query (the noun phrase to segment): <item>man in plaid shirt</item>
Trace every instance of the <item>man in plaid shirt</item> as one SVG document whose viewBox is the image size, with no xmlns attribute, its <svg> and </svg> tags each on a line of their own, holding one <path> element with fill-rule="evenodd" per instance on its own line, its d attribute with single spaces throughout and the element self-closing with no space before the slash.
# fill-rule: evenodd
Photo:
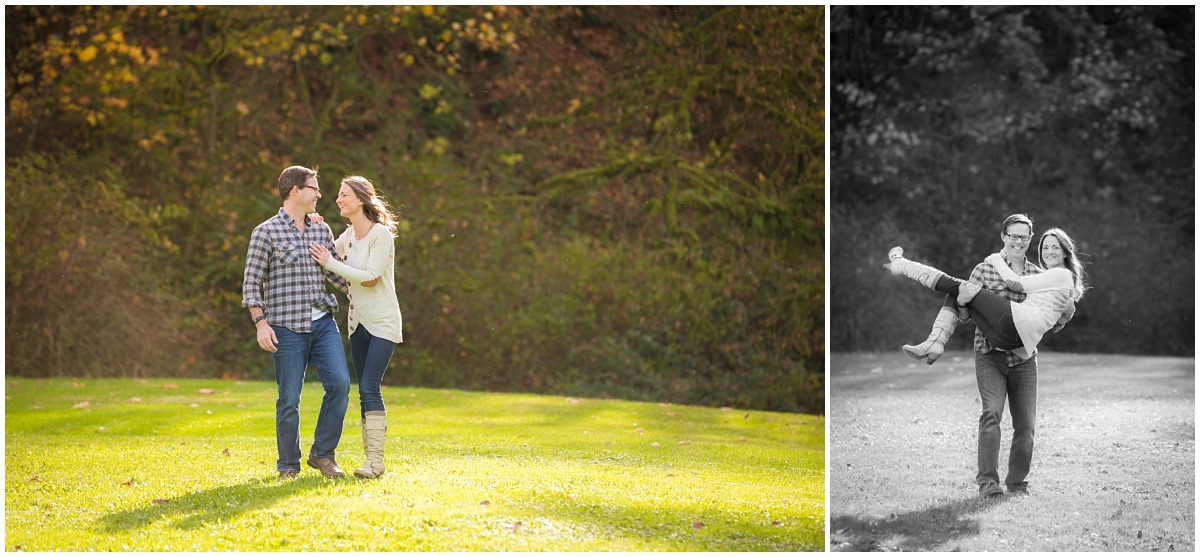
<svg viewBox="0 0 1200 557">
<path fill-rule="evenodd" d="M 1034 437 L 1037 390 L 1037 370 L 1036 349 L 1026 360 L 1016 353 L 993 348 L 977 327 L 974 342 L 976 375 L 982 406 L 978 437 L 978 468 L 977 481 L 981 497 L 994 497 L 1004 494 L 999 484 L 998 465 L 1001 435 L 1000 424 L 1007 395 L 1014 428 L 1005 483 L 1011 495 L 1029 495 L 1025 479 L 1031 467 Z M 1007 217 L 1002 226 L 1003 254 L 1010 267 L 1021 276 L 1042 273 L 1042 269 L 1026 259 L 1025 254 L 1032 239 L 1033 223 L 1027 215 L 1018 214 Z M 993 266 L 985 261 L 974 268 L 969 281 L 1015 302 L 1023 302 L 1027 294 L 1009 289 Z M 1075 311 L 1073 302 L 1067 307 L 1062 320 L 1051 330 L 1059 332 Z"/>
<path fill-rule="evenodd" d="M 281 478 L 295 478 L 300 471 L 299 408 L 304 376 L 308 363 L 315 366 L 325 391 L 318 417 L 307 464 L 331 479 L 345 476 L 335 460 L 335 450 L 339 443 L 347 407 L 350 378 L 339 330 L 334 319 L 338 306 L 336 297 L 325 289 L 326 278 L 345 293 L 348 289 L 346 279 L 324 269 L 309 256 L 308 245 L 318 243 L 333 252 L 334 238 L 328 224 L 314 222 L 308 215 L 315 212 L 317 202 L 321 197 L 316 171 L 298 165 L 284 169 L 276 185 L 284 204 L 277 214 L 254 229 L 250 239 L 244 276 L 242 305 L 248 308 L 257 330 L 257 341 L 261 348 L 272 353 L 278 392 L 276 404 L 277 468 Z"/>
</svg>

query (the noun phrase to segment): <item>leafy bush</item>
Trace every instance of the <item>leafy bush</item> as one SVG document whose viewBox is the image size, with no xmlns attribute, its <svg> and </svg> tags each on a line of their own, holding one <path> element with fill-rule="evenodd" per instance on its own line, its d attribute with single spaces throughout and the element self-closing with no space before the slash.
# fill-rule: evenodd
<svg viewBox="0 0 1200 557">
<path fill-rule="evenodd" d="M 204 317 L 194 313 L 191 304 L 160 284 L 157 270 L 169 261 L 170 244 L 156 233 L 158 212 L 122 194 L 119 178 L 109 175 L 113 182 L 84 178 L 49 158 L 33 155 L 6 162 L 6 364 L 11 373 L 41 376 L 78 375 L 171 376 L 196 374 L 207 347 L 196 326 Z"/>
</svg>

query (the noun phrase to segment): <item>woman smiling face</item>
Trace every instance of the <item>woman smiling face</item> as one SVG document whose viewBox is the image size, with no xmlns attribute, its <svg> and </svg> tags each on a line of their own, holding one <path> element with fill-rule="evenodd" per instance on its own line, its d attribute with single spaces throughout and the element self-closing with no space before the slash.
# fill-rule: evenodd
<svg viewBox="0 0 1200 557">
<path fill-rule="evenodd" d="M 1047 269 L 1064 266 L 1064 249 L 1059 239 L 1053 235 L 1047 235 L 1042 240 L 1040 248 L 1040 253 L 1042 261 Z"/>
<path fill-rule="evenodd" d="M 336 202 L 340 210 L 340 214 L 344 217 L 349 217 L 354 214 L 362 211 L 363 203 L 348 184 L 344 184 L 340 187 Z"/>
</svg>

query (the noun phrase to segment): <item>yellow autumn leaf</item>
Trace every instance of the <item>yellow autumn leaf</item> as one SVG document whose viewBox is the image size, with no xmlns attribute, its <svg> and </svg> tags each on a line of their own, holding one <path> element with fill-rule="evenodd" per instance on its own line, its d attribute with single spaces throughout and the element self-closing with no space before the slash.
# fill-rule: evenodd
<svg viewBox="0 0 1200 557">
<path fill-rule="evenodd" d="M 243 115 L 247 115 L 251 112 L 249 108 L 244 102 L 240 101 L 236 104 L 236 110 Z"/>
<path fill-rule="evenodd" d="M 77 55 L 78 59 L 82 62 L 88 62 L 95 58 L 98 53 L 97 47 L 93 45 L 89 45 L 89 46 L 78 52 Z"/>
<path fill-rule="evenodd" d="M 433 15 L 434 11 L 434 7 L 430 5 L 427 5 L 422 7 L 422 11 L 423 15 L 428 16 L 429 16 Z"/>
</svg>

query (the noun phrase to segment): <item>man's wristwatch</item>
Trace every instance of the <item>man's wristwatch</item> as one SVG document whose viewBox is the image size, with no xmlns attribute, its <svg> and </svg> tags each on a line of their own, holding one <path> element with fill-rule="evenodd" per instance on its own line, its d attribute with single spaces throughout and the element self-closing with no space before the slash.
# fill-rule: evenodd
<svg viewBox="0 0 1200 557">
<path fill-rule="evenodd" d="M 259 322 L 266 319 L 266 315 L 261 315 L 253 319 L 253 323 L 255 326 Z"/>
</svg>

